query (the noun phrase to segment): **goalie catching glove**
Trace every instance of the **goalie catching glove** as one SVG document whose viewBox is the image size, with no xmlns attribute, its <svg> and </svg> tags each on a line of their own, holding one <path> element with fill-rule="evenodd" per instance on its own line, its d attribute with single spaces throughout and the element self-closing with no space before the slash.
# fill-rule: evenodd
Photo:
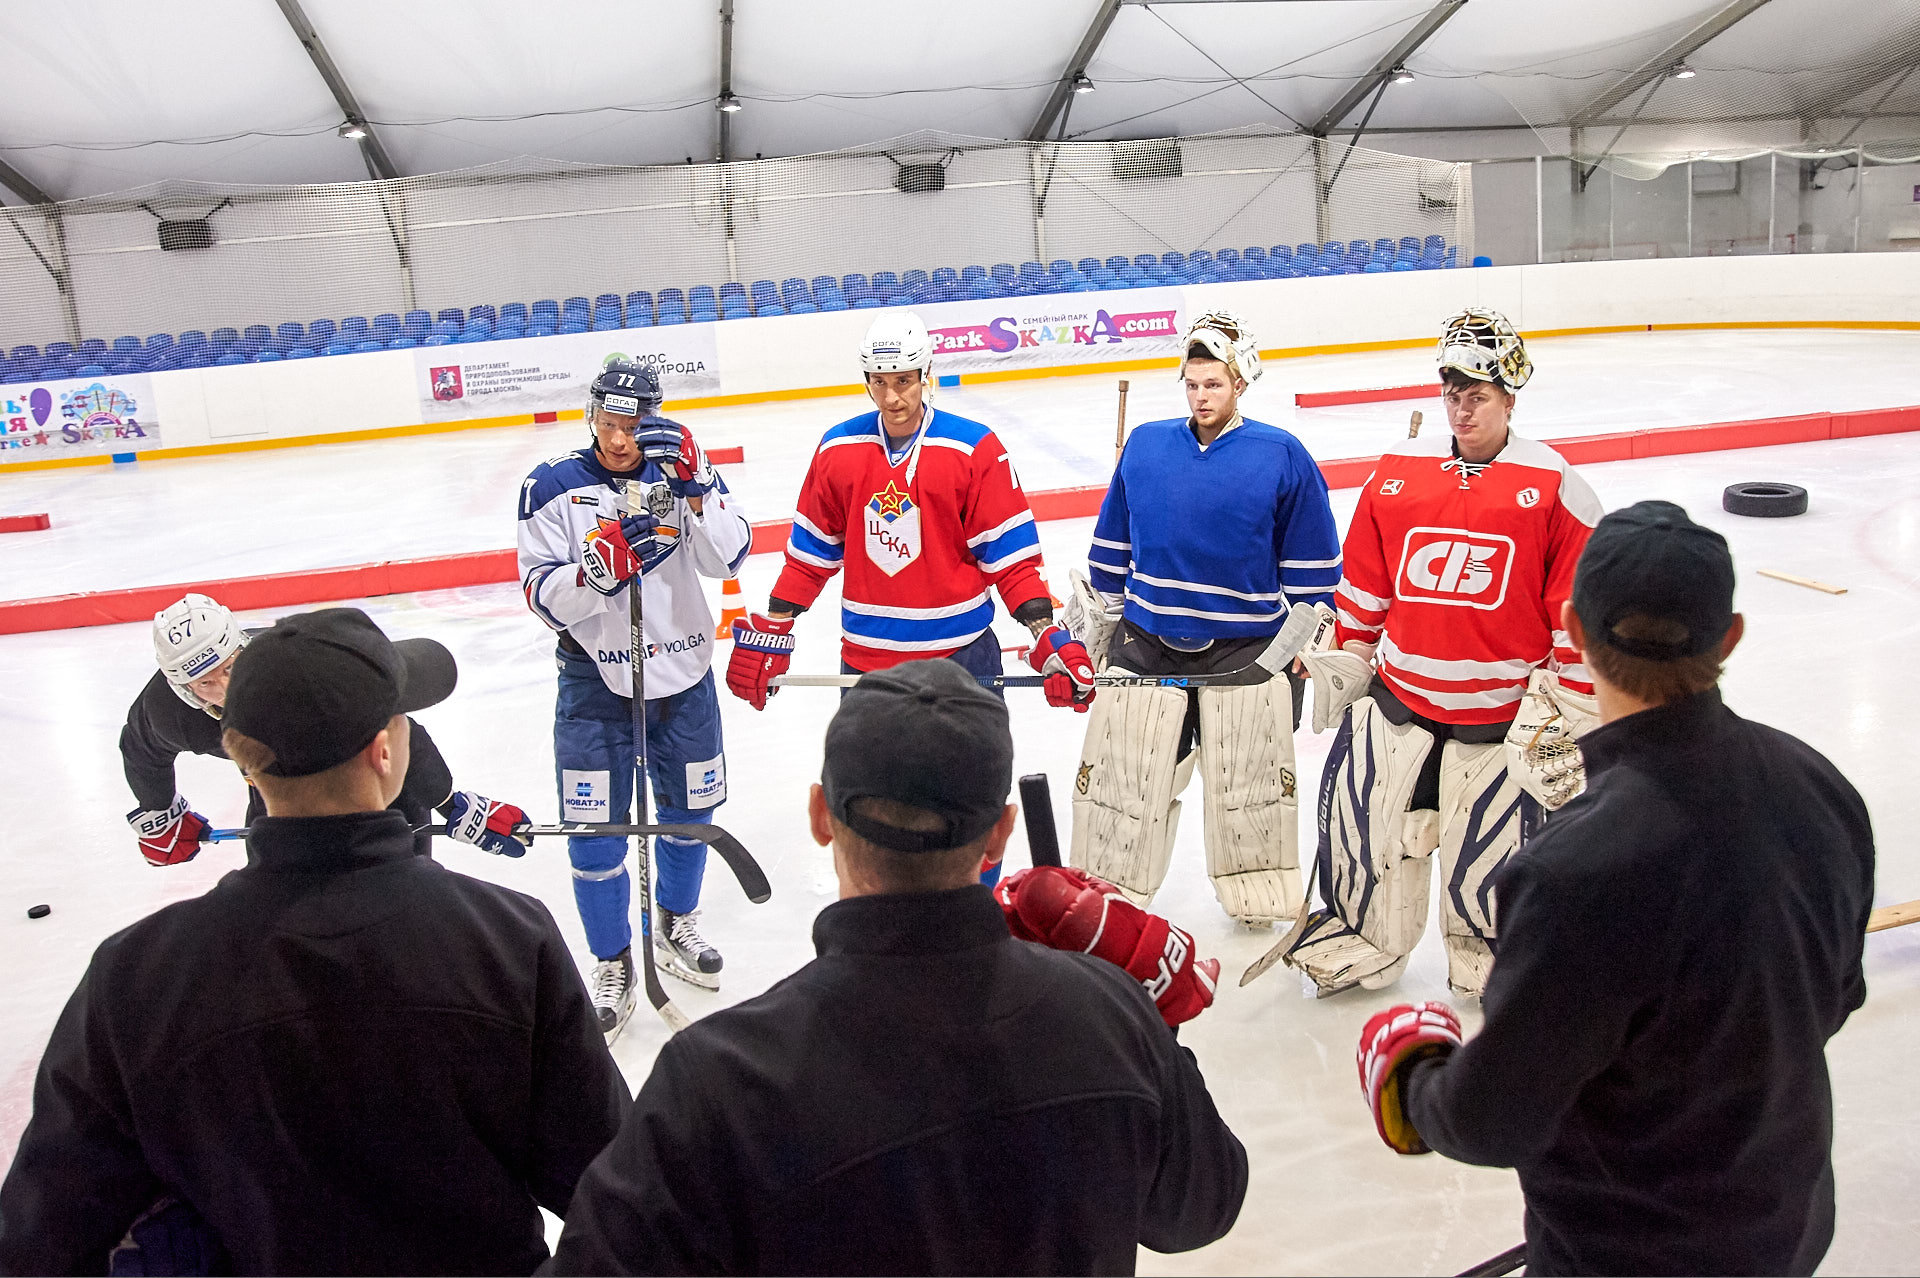
<svg viewBox="0 0 1920 1278">
<path fill-rule="evenodd" d="M 1300 664 L 1311 682 L 1313 695 L 1312 729 L 1317 735 L 1337 725 L 1347 708 L 1365 694 L 1373 676 L 1372 651 L 1365 645 L 1355 643 L 1357 651 L 1335 643 L 1336 616 L 1325 604 L 1317 604 L 1314 609 L 1320 618 L 1319 628 L 1299 657 Z"/>
<path fill-rule="evenodd" d="M 602 595 L 614 595 L 634 576 L 656 568 L 676 548 L 678 530 L 662 523 L 652 515 L 635 513 L 616 520 L 603 517 L 586 539 L 582 550 L 581 581 Z"/>
<path fill-rule="evenodd" d="M 1014 937 L 1056 949 L 1088 953 L 1122 968 L 1144 986 L 1168 1027 L 1175 1027 L 1204 1011 L 1214 1000 L 1219 968 L 1218 959 L 1196 959 L 1191 935 L 1132 903 L 1114 886 L 1070 867 L 1044 866 L 1027 869 L 1003 880 L 994 891 Z"/>
<path fill-rule="evenodd" d="M 444 810 L 448 817 L 448 836 L 456 840 L 498 855 L 520 858 L 531 844 L 531 836 L 515 833 L 518 828 L 530 824 L 527 814 L 516 806 L 494 801 L 472 792 L 461 791 L 453 793 Z"/>
<path fill-rule="evenodd" d="M 201 815 L 190 810 L 184 797 L 176 795 L 168 808 L 157 810 L 136 810 L 128 814 L 127 820 L 138 836 L 139 850 L 151 865 L 160 866 L 180 864 L 190 860 L 199 852 L 201 842 L 211 830 L 210 823 Z"/>
<path fill-rule="evenodd" d="M 1513 781 L 1549 811 L 1556 810 L 1585 789 L 1585 762 L 1576 741 L 1599 723 L 1597 702 L 1591 694 L 1581 694 L 1564 687 L 1558 675 L 1538 667 L 1531 674 L 1527 690 L 1505 738 L 1507 766 Z"/>
<path fill-rule="evenodd" d="M 1029 663 L 1035 671 L 1045 676 L 1044 691 L 1049 704 L 1055 707 L 1072 707 L 1077 713 L 1086 713 L 1095 695 L 1095 669 L 1087 648 L 1065 627 L 1056 623 L 1050 625 L 1037 636 L 1028 656 Z"/>
<path fill-rule="evenodd" d="M 1431 1151 L 1414 1126 L 1404 1109 L 1404 1087 L 1407 1069 L 1418 1060 L 1449 1055 L 1463 1043 L 1459 1018 L 1447 1004 L 1434 1001 L 1394 1006 L 1370 1017 L 1362 1032 L 1356 1055 L 1361 1086 L 1372 1111 L 1381 1139 L 1398 1153 L 1412 1155 Z"/>
</svg>

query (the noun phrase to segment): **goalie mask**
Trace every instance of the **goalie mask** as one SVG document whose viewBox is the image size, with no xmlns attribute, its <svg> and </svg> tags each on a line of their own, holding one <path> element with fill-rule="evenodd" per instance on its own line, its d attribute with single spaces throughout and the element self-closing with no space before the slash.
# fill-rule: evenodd
<svg viewBox="0 0 1920 1278">
<path fill-rule="evenodd" d="M 607 356 L 601 370 L 589 384 L 586 417 L 591 432 L 596 411 L 603 409 L 608 412 L 639 419 L 657 414 L 663 403 L 664 397 L 657 372 L 651 367 L 618 353 Z"/>
<path fill-rule="evenodd" d="M 1258 380 L 1262 371 L 1255 339 L 1243 321 L 1234 312 L 1215 310 L 1201 315 L 1192 322 L 1182 342 L 1182 371 L 1189 352 L 1197 345 L 1204 349 L 1210 357 L 1224 363 L 1235 378 L 1249 385 Z"/>
<path fill-rule="evenodd" d="M 1521 338 L 1505 316 L 1491 309 L 1469 307 L 1450 317 L 1445 323 L 1438 347 L 1441 372 L 1451 369 L 1475 380 L 1494 384 L 1510 392 L 1519 390 L 1530 378 L 1533 368 Z"/>
<path fill-rule="evenodd" d="M 175 693 L 187 704 L 218 718 L 220 709 L 207 703 L 187 685 L 214 670 L 246 644 L 246 638 L 230 611 L 203 594 L 188 594 L 154 617 L 152 633 L 157 664 Z"/>
</svg>

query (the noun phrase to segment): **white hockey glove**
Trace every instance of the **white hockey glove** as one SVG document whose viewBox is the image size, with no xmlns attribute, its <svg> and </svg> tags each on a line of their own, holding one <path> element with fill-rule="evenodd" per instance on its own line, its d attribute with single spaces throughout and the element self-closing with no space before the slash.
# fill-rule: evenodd
<svg viewBox="0 0 1920 1278">
<path fill-rule="evenodd" d="M 1318 734 L 1337 724 L 1345 710 L 1365 693 L 1373 673 L 1373 648 L 1357 643 L 1345 648 L 1334 646 L 1335 614 L 1321 603 L 1315 607 L 1321 618 L 1320 629 L 1299 658 L 1313 685 L 1313 731 Z"/>
<path fill-rule="evenodd" d="M 1122 616 L 1123 607 L 1119 601 L 1109 599 L 1093 588 L 1084 574 L 1076 568 L 1069 570 L 1071 589 L 1061 620 L 1067 628 L 1085 647 L 1096 671 L 1105 670 L 1113 634 Z"/>
<path fill-rule="evenodd" d="M 1517 784 L 1550 812 L 1557 809 L 1585 789 L 1585 768 L 1577 740 L 1599 723 L 1597 703 L 1592 695 L 1573 692 L 1562 685 L 1557 674 L 1540 667 L 1532 670 L 1527 691 L 1504 741 L 1509 772 Z"/>
</svg>

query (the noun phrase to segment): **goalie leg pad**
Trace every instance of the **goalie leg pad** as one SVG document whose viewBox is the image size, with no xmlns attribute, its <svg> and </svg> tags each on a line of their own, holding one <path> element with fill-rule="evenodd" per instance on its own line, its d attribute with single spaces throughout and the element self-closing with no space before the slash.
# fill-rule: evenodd
<svg viewBox="0 0 1920 1278">
<path fill-rule="evenodd" d="M 1249 924 L 1264 925 L 1295 917 L 1302 903 L 1298 850 L 1298 806 L 1292 722 L 1292 690 L 1288 679 L 1277 677 L 1262 684 L 1240 687 L 1203 688 L 1199 693 L 1199 769 L 1204 789 L 1204 838 L 1208 872 L 1221 905 L 1232 918 Z"/>
<path fill-rule="evenodd" d="M 1407 812 L 1407 803 L 1434 739 L 1416 723 L 1394 725 L 1368 696 L 1352 704 L 1323 771 L 1318 807 L 1319 839 L 1317 869 L 1326 906 L 1310 917 L 1286 956 L 1287 963 L 1313 978 L 1325 994 L 1371 979 L 1384 986 L 1395 979 L 1424 931 L 1431 873 L 1430 856 L 1439 838 L 1435 812 Z"/>
<path fill-rule="evenodd" d="M 1092 704 L 1072 801 L 1071 865 L 1117 886 L 1138 905 L 1147 906 L 1163 880 L 1168 866 L 1181 806 L 1175 798 L 1191 778 L 1195 757 L 1177 758 L 1187 707 L 1186 691 L 1167 688 L 1105 688 Z"/>
<path fill-rule="evenodd" d="M 1442 881 L 1442 925 L 1449 963 L 1449 984 L 1456 993 L 1478 997 L 1492 966 L 1496 926 L 1496 907 L 1491 886 L 1496 873 L 1539 825 L 1541 807 L 1515 783 L 1508 770 L 1506 749 L 1500 744 L 1469 744 L 1449 740 L 1442 749 L 1439 862 Z"/>
</svg>

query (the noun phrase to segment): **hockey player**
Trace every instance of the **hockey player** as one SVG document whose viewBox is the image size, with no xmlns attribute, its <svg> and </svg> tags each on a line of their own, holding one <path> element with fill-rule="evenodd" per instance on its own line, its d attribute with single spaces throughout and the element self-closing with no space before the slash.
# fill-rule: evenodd
<svg viewBox="0 0 1920 1278">
<path fill-rule="evenodd" d="M 1567 801 L 1583 782 L 1573 738 L 1597 722 L 1591 683 L 1559 620 L 1581 550 L 1602 512 L 1597 496 L 1558 453 L 1509 429 L 1516 394 L 1533 372 L 1521 338 L 1502 314 L 1471 307 L 1447 319 L 1438 349 L 1451 435 L 1407 440 L 1386 454 L 1364 487 L 1344 544 L 1344 573 L 1330 645 L 1302 656 L 1314 686 L 1314 730 L 1340 725 L 1321 782 L 1319 880 L 1324 906 L 1303 917 L 1287 941 L 1286 962 L 1309 975 L 1324 996 L 1357 984 L 1379 989 L 1397 980 L 1425 927 L 1433 852 L 1439 853 L 1443 931 L 1451 988 L 1477 997 L 1491 968 L 1496 917 L 1492 878 L 1548 809 Z"/>
<path fill-rule="evenodd" d="M 224 758 L 220 721 L 233 659 L 248 640 L 231 612 L 210 598 L 194 592 L 154 616 L 152 634 L 158 667 L 130 708 L 119 742 L 127 782 L 140 806 L 128 815 L 142 854 L 155 867 L 192 861 L 212 826 L 176 790 L 175 761 L 182 752 Z M 425 728 L 412 720 L 410 763 L 394 807 L 416 827 L 431 823 L 436 809 L 448 819 L 450 837 L 493 853 L 519 857 L 527 845 L 510 831 L 528 820 L 523 810 L 467 791 L 453 791 L 451 774 Z M 266 813 L 261 796 L 250 787 L 245 819 L 247 825 Z M 421 856 L 431 854 L 431 835 L 419 834 L 414 843 Z"/>
<path fill-rule="evenodd" d="M 1329 603 L 1340 574 L 1340 544 L 1323 476 L 1304 447 L 1287 431 L 1241 417 L 1239 398 L 1261 374 L 1255 338 L 1234 314 L 1218 310 L 1195 319 L 1184 340 L 1181 372 L 1192 416 L 1145 423 L 1130 435 L 1101 509 L 1089 554 L 1092 584 L 1076 575 L 1069 623 L 1105 668 L 1141 675 L 1194 675 L 1236 671 L 1253 664 L 1279 631 L 1291 603 Z M 1293 732 L 1300 718 L 1291 681 L 1278 679 L 1246 687 L 1108 689 L 1090 716 L 1073 798 L 1072 862 L 1146 905 L 1167 873 L 1183 791 L 1198 764 L 1204 787 L 1204 833 L 1209 876 L 1227 914 L 1256 927 L 1294 916 L 1301 904 Z"/>
<path fill-rule="evenodd" d="M 761 710 L 792 660 L 794 620 L 844 566 L 842 673 L 863 673 L 922 658 L 948 657 L 978 677 L 1003 673 L 988 587 L 997 588 L 1008 612 L 1034 635 L 1029 664 L 1047 677 L 1048 703 L 1085 712 L 1094 697 L 1093 666 L 1084 646 L 1054 619 L 1035 523 L 1006 449 L 987 426 L 931 407 L 932 341 L 920 318 L 905 312 L 877 317 L 861 346 L 860 363 L 875 410 L 836 425 L 822 438 L 803 484 L 783 567 L 765 611 L 736 622 L 727 682 L 732 692 Z"/>
<path fill-rule="evenodd" d="M 658 375 L 649 367 L 615 354 L 590 383 L 586 415 L 592 434 L 590 445 L 537 466 L 523 484 L 518 520 L 518 562 L 525 596 L 532 611 L 558 634 L 559 682 L 553 745 L 562 816 L 568 822 L 615 823 L 631 810 L 634 761 L 628 582 L 641 574 L 646 648 L 642 678 L 648 769 L 661 823 L 709 823 L 727 794 L 720 716 L 710 665 L 714 624 L 699 577 L 733 578 L 750 549 L 751 528 L 687 428 L 657 415 L 663 401 Z M 601 1027 L 611 1042 L 634 1007 L 630 898 L 625 837 L 570 837 L 576 903 L 596 962 L 590 984 Z M 723 958 L 696 927 L 707 849 L 704 843 L 660 837 L 655 950 L 664 970 L 701 988 L 717 988 Z"/>
</svg>

